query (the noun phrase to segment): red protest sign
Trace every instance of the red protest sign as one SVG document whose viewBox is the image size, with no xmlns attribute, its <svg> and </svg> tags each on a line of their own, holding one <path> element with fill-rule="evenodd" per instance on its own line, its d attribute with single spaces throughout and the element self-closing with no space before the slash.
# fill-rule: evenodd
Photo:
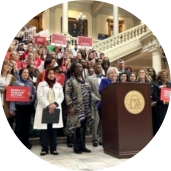
<svg viewBox="0 0 171 171">
<path fill-rule="evenodd" d="M 51 45 L 57 46 L 61 46 L 66 47 L 67 41 L 66 36 L 64 35 L 56 34 L 52 34 L 51 37 Z"/>
<path fill-rule="evenodd" d="M 35 37 L 34 43 L 37 44 L 45 44 L 46 42 L 46 37 L 42 37 L 39 36 Z"/>
<path fill-rule="evenodd" d="M 171 90 L 171 88 L 167 88 L 163 87 L 162 89 L 161 87 L 161 91 L 160 100 L 167 102 L 171 101 L 170 100 Z"/>
<path fill-rule="evenodd" d="M 88 37 L 78 36 L 78 42 L 77 43 L 79 48 L 82 47 L 87 47 L 92 48 L 92 42 L 93 42 L 91 37 Z"/>
<path fill-rule="evenodd" d="M 6 101 L 19 101 L 17 102 L 21 101 L 24 102 L 28 102 L 29 100 L 29 98 L 28 93 L 30 92 L 30 88 L 25 86 L 7 86 L 6 91 Z"/>
<path fill-rule="evenodd" d="M 64 86 L 65 76 L 66 75 L 62 74 L 55 73 L 56 77 L 56 81 L 59 83 L 63 86 Z"/>
</svg>

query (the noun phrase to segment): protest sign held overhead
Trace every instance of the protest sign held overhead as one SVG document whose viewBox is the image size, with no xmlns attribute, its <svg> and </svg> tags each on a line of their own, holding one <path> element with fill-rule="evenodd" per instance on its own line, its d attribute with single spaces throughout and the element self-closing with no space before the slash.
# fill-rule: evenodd
<svg viewBox="0 0 171 171">
<path fill-rule="evenodd" d="M 78 40 L 77 45 L 78 43 L 78 48 L 87 47 L 88 48 L 92 48 L 93 44 L 92 46 L 93 43 L 91 42 L 93 42 L 91 37 L 88 37 L 78 36 Z"/>
<path fill-rule="evenodd" d="M 37 44 L 45 44 L 46 42 L 46 37 L 44 37 L 36 36 L 35 39 L 34 43 Z"/>
<path fill-rule="evenodd" d="M 34 38 L 36 31 L 36 27 L 34 26 L 26 26 L 25 29 L 24 33 L 23 40 L 28 40 L 33 41 L 34 39 Z"/>
<path fill-rule="evenodd" d="M 51 37 L 51 45 L 55 46 L 59 46 L 66 47 L 67 41 L 67 39 L 65 35 L 57 34 L 52 34 Z"/>
<path fill-rule="evenodd" d="M 54 46 L 53 45 L 49 45 L 48 48 L 48 49 L 50 53 L 53 52 Z"/>
</svg>

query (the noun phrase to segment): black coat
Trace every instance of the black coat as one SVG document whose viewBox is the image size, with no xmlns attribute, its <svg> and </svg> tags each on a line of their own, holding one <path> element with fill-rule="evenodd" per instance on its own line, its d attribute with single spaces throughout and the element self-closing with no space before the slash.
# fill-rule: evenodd
<svg viewBox="0 0 171 171">
<path fill-rule="evenodd" d="M 149 81 L 145 81 L 145 83 L 150 85 L 150 95 L 152 100 L 153 86 L 152 82 L 149 82 Z M 140 80 L 135 80 L 134 82 L 136 83 L 140 83 Z M 132 83 L 134 83 L 132 82 Z"/>
<path fill-rule="evenodd" d="M 152 107 L 153 117 L 153 134 L 155 135 L 159 129 L 164 119 L 168 109 L 168 105 L 163 103 L 164 102 L 160 100 L 161 88 L 159 87 L 163 84 L 159 81 L 155 81 L 153 84 L 152 100 L 157 102 L 156 106 Z M 171 88 L 171 82 L 170 82 L 165 83 L 167 84 L 167 88 Z"/>
</svg>

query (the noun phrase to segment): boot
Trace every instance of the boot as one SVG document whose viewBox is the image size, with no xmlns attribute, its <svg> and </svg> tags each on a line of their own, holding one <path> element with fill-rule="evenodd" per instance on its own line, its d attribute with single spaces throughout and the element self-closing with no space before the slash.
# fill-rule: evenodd
<svg viewBox="0 0 171 171">
<path fill-rule="evenodd" d="M 73 150 L 74 150 L 75 153 L 80 154 L 83 152 L 79 149 L 78 145 L 78 141 L 77 138 L 76 133 L 72 135 L 72 139 L 74 146 Z"/>
<path fill-rule="evenodd" d="M 91 150 L 87 149 L 85 145 L 85 128 L 81 127 L 79 128 L 80 130 L 80 139 L 81 145 L 80 143 L 81 147 L 81 151 L 84 152 L 91 153 Z"/>
<path fill-rule="evenodd" d="M 71 139 L 71 137 L 67 135 L 67 146 L 70 148 L 74 147 L 73 146 Z"/>
<path fill-rule="evenodd" d="M 80 128 L 77 128 L 76 130 L 77 142 L 79 150 L 81 151 L 82 147 L 81 146 L 80 133 Z"/>
</svg>

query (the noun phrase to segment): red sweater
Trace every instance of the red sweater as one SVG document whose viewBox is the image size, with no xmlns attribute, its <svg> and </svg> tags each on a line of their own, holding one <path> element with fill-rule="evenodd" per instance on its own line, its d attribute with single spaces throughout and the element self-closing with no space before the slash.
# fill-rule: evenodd
<svg viewBox="0 0 171 171">
<path fill-rule="evenodd" d="M 37 68 L 40 66 L 41 62 L 42 62 L 40 58 L 36 58 L 34 61 L 36 69 Z"/>
<path fill-rule="evenodd" d="M 21 55 L 21 56 L 24 61 L 27 57 L 28 55 L 28 53 L 26 51 Z"/>
<path fill-rule="evenodd" d="M 9 59 L 10 53 L 12 52 L 7 51 L 6 56 L 5 54 L 5 59 Z"/>
<path fill-rule="evenodd" d="M 23 64 L 21 60 L 18 60 L 17 63 L 17 69 L 21 69 L 23 66 Z"/>
</svg>

